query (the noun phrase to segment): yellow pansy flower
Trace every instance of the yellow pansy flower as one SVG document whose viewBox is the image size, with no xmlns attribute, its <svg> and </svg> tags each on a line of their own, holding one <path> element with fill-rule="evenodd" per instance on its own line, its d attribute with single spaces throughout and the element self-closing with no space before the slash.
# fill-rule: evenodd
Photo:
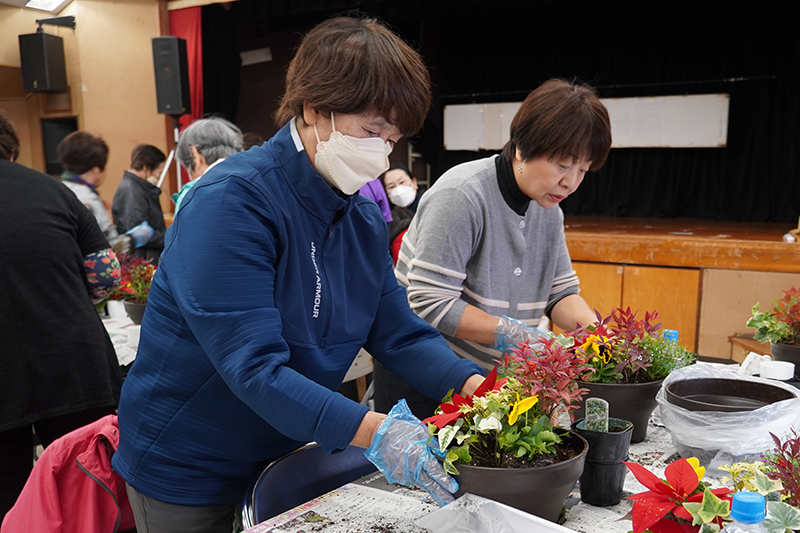
<svg viewBox="0 0 800 533">
<path fill-rule="evenodd" d="M 527 411 L 533 407 L 537 403 L 538 399 L 537 397 L 533 396 L 520 401 L 519 395 L 517 392 L 516 396 L 517 400 L 513 405 L 512 411 L 508 414 L 509 424 L 513 426 L 516 422 L 519 416 Z"/>
<path fill-rule="evenodd" d="M 610 339 L 600 335 L 590 335 L 585 342 L 581 345 L 581 349 L 587 354 L 587 359 L 591 359 L 593 357 L 597 357 L 603 360 L 604 363 L 608 363 L 610 354 L 605 354 L 606 350 L 601 349 L 601 344 L 606 342 Z"/>
<path fill-rule="evenodd" d="M 695 457 L 687 458 L 687 462 L 692 466 L 696 473 L 700 482 L 703 478 L 706 470 L 705 467 L 701 467 L 699 464 L 699 459 Z"/>
</svg>

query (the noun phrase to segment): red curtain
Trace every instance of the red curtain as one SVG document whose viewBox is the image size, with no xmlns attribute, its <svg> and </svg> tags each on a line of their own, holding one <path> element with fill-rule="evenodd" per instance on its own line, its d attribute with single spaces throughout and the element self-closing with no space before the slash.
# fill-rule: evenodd
<svg viewBox="0 0 800 533">
<path fill-rule="evenodd" d="M 180 126 L 181 130 L 197 119 L 202 117 L 204 113 L 203 104 L 203 75 L 201 6 L 187 8 L 170 11 L 170 34 L 185 40 L 187 48 L 188 71 L 191 100 L 191 112 L 180 117 Z"/>
</svg>

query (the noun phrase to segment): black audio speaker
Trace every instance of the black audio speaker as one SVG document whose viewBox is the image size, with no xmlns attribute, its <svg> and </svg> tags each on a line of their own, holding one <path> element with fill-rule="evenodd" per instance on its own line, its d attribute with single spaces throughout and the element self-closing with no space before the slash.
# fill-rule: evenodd
<svg viewBox="0 0 800 533">
<path fill-rule="evenodd" d="M 64 92 L 68 91 L 63 41 L 61 37 L 41 32 L 17 36 L 19 41 L 23 87 L 25 91 L 34 92 Z"/>
<path fill-rule="evenodd" d="M 152 44 L 155 74 L 158 113 L 173 115 L 180 115 L 191 112 L 191 108 L 186 41 L 175 36 L 165 36 L 152 38 Z"/>
</svg>

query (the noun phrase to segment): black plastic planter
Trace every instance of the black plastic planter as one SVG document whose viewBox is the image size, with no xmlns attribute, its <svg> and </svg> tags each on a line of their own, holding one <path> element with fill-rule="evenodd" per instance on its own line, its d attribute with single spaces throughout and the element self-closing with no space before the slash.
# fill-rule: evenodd
<svg viewBox="0 0 800 533">
<path fill-rule="evenodd" d="M 618 504 L 621 500 L 623 487 L 627 471 L 627 467 L 620 461 L 627 460 L 633 429 L 633 424 L 626 420 L 609 418 L 609 433 L 604 433 L 585 430 L 585 419 L 580 419 L 573 423 L 571 429 L 585 438 L 589 443 L 589 449 L 586 459 L 583 472 L 580 478 L 580 488 L 581 500 L 591 505 L 598 506 L 609 506 Z"/>
</svg>

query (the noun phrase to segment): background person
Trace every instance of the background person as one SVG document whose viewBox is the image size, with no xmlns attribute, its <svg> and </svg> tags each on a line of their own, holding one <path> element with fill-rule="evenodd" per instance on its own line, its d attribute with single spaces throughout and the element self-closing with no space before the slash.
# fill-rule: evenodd
<svg viewBox="0 0 800 533">
<path fill-rule="evenodd" d="M 130 168 L 124 172 L 122 180 L 115 193 L 112 203 L 112 214 L 115 226 L 120 235 L 127 233 L 145 222 L 152 230 L 146 239 L 142 237 L 136 240 L 130 255 L 153 260 L 156 265 L 163 249 L 166 226 L 159 199 L 162 190 L 157 185 L 166 160 L 165 154 L 155 146 L 143 144 L 135 147 L 132 152 Z M 141 232 L 133 231 L 132 236 L 141 235 Z"/>
<path fill-rule="evenodd" d="M 388 170 L 379 176 L 379 180 L 383 187 L 388 198 L 392 205 L 391 210 L 392 221 L 388 224 L 390 252 L 392 256 L 394 264 L 396 264 L 402 239 L 416 211 L 419 200 L 422 194 L 418 187 L 416 178 L 412 176 L 408 168 L 400 163 L 393 163 Z"/>
<path fill-rule="evenodd" d="M 96 190 L 106 179 L 105 167 L 107 163 L 109 151 L 106 143 L 101 138 L 84 131 L 76 131 L 63 138 L 57 146 L 57 154 L 63 170 L 61 180 L 93 214 L 109 243 L 117 237 L 118 233 L 108 214 L 108 209 Z"/>
<path fill-rule="evenodd" d="M 389 199 L 395 208 L 407 209 L 412 213 L 416 213 L 417 209 L 422 193 L 418 186 L 417 180 L 412 174 L 408 167 L 401 163 L 393 163 L 390 167 L 380 178 Z"/>
<path fill-rule="evenodd" d="M 587 171 L 599 169 L 605 161 L 611 145 L 611 132 L 608 114 L 593 88 L 556 79 L 546 81 L 526 98 L 512 121 L 509 140 L 500 155 L 458 165 L 445 173 L 425 194 L 404 238 L 396 268 L 397 280 L 406 287 L 411 308 L 440 331 L 457 354 L 491 369 L 504 350 L 519 342 L 537 339 L 542 332 L 535 328 L 545 314 L 559 327 L 569 331 L 597 320 L 593 311 L 579 294 L 579 280 L 573 270 L 564 235 L 563 214 L 558 205 L 579 187 Z M 431 412 L 438 399 L 426 398 L 392 375 L 375 370 L 375 409 L 384 410 L 404 396 L 420 413 Z"/>
<path fill-rule="evenodd" d="M 187 169 L 191 180 L 182 187 L 181 191 L 173 195 L 176 215 L 185 195 L 208 170 L 232 154 L 243 151 L 243 139 L 241 130 L 234 124 L 220 117 L 209 117 L 194 121 L 180 134 L 176 149 L 176 156 L 179 162 Z"/>
<path fill-rule="evenodd" d="M 470 395 L 482 380 L 481 367 L 455 356 L 436 330 L 410 311 L 404 289 L 398 285 L 386 249 L 387 232 L 377 205 L 355 193 L 387 168 L 392 144 L 421 128 L 430 103 L 430 78 L 421 57 L 388 29 L 373 20 L 341 17 L 321 23 L 304 37 L 287 71 L 285 94 L 275 119 L 284 126 L 266 144 L 232 156 L 210 170 L 189 190 L 167 235 L 165 249 L 151 289 L 136 361 L 125 381 L 119 411 L 120 443 L 112 464 L 126 482 L 137 525 L 152 531 L 189 530 L 231 532 L 236 508 L 251 477 L 271 461 L 313 440 L 331 453 L 352 444 L 363 447 L 389 480 L 421 485 L 442 503 L 451 499 L 457 484 L 445 473 L 428 446 L 428 429 L 401 405 L 386 417 L 335 392 L 361 347 L 431 396 L 443 396 L 451 389 Z"/>
<path fill-rule="evenodd" d="M 245 151 L 249 150 L 252 146 L 260 146 L 266 141 L 260 134 L 253 132 L 246 132 L 242 134 L 243 142 L 243 150 Z"/>
<path fill-rule="evenodd" d="M 44 447 L 59 437 L 115 411 L 122 379 L 119 364 L 108 334 L 93 306 L 119 283 L 119 265 L 95 219 L 74 194 L 51 177 L 13 162 L 19 152 L 19 142 L 13 126 L 0 111 L 0 195 L 5 204 L 0 216 L 0 395 L 0 522 L 13 505 L 31 472 L 33 461 L 33 429 Z"/>
</svg>

